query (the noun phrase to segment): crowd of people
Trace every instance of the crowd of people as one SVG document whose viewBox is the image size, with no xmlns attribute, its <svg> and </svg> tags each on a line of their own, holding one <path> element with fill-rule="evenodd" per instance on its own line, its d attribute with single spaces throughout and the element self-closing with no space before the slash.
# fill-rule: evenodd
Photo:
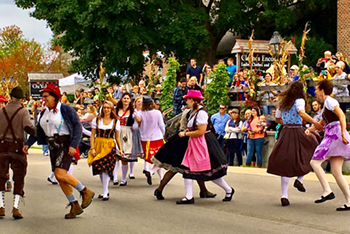
<svg viewBox="0 0 350 234">
<path fill-rule="evenodd" d="M 1 144 L 6 144 L 11 147 L 0 147 L 0 216 L 5 216 L 4 192 L 9 189 L 4 187 L 9 180 L 9 166 L 13 169 L 14 195 L 13 218 L 18 219 L 24 218 L 19 211 L 20 199 L 23 195 L 24 178 L 26 173 L 28 149 L 36 142 L 43 146 L 43 154 L 50 157 L 52 173 L 48 178 L 49 183 L 59 184 L 71 207 L 70 212 L 64 216 L 68 220 L 81 214 L 91 203 L 96 193 L 87 188 L 73 174 L 73 167 L 82 156 L 87 158 L 87 163 L 92 169 L 92 175 L 99 175 L 101 183 L 101 192 L 97 198 L 108 202 L 110 194 L 109 185 L 111 180 L 114 186 L 127 186 L 127 176 L 130 180 L 135 179 L 134 166 L 140 157 L 144 160 L 144 173 L 147 184 L 152 185 L 152 176 L 157 172 L 161 182 L 153 194 L 159 200 L 164 200 L 163 190 L 168 183 L 179 171 L 184 179 L 186 195 L 175 204 L 194 204 L 193 187 L 193 180 L 196 180 L 200 188 L 200 198 L 213 198 L 217 195 L 208 191 L 205 185 L 205 181 L 211 181 L 224 190 L 223 202 L 231 201 L 235 190 L 223 180 L 229 166 L 241 165 L 262 167 L 263 161 L 262 151 L 267 130 L 275 130 L 276 143 L 269 158 L 267 172 L 281 177 L 281 206 L 288 206 L 290 202 L 288 196 L 288 185 L 291 177 L 297 177 L 293 186 L 301 192 L 306 191 L 302 181 L 304 175 L 314 169 L 323 189 L 323 194 L 314 203 L 322 203 L 335 197 L 328 184 L 321 163 L 329 160 L 332 173 L 345 197 L 345 204 L 337 209 L 339 211 L 350 210 L 350 192 L 341 170 L 344 160 L 350 160 L 349 135 L 346 129 L 346 105 L 338 102 L 330 96 L 349 96 L 347 87 L 332 84 L 328 79 L 321 79 L 313 89 L 316 99 L 311 103 L 315 113 L 313 117 L 306 113 L 307 100 L 303 85 L 298 79 L 298 66 L 293 65 L 286 81 L 289 85 L 285 91 L 263 91 L 259 93 L 262 100 L 275 101 L 275 106 L 253 107 L 242 112 L 237 108 L 229 108 L 223 103 L 218 105 L 218 112 L 210 116 L 205 108 L 202 93 L 210 79 L 211 67 L 206 63 L 202 69 L 198 67 L 195 59 L 191 59 L 185 77 L 181 78 L 173 93 L 173 111 L 175 115 L 181 114 L 180 128 L 165 144 L 164 138 L 166 127 L 158 98 L 161 94 L 161 88 L 159 84 L 151 95 L 147 95 L 147 88 L 144 80 L 129 89 L 125 86 L 114 84 L 106 89 L 102 101 L 99 89 L 76 91 L 73 103 L 68 102 L 67 93 L 62 93 L 58 86 L 51 84 L 41 91 L 42 101 L 31 99 L 24 104 L 31 108 L 35 124 L 31 121 L 28 111 L 21 105 L 24 95 L 19 87 L 14 88 L 10 94 L 12 101 L 8 102 L 4 97 L 0 96 L 0 120 L 9 124 L 0 126 Z M 337 61 L 326 51 L 325 58 L 317 61 L 317 69 L 334 79 L 350 79 L 345 72 L 347 67 L 338 52 Z M 227 70 L 230 80 L 228 87 L 237 87 L 245 89 L 248 85 L 248 70 L 238 71 L 232 59 L 227 59 Z M 277 86 L 274 82 L 274 73 L 267 71 L 262 85 Z M 80 204 L 72 191 L 74 187 L 83 197 Z M 266 120 L 266 115 L 275 115 L 275 121 Z M 120 161 L 122 171 L 121 181 L 119 175 Z M 243 100 L 244 94 L 236 97 Z M 337 69 L 331 74 L 332 67 Z M 226 63 L 223 59 L 218 63 Z M 22 124 L 14 126 L 14 122 Z M 24 132 L 29 136 L 24 138 Z"/>
</svg>

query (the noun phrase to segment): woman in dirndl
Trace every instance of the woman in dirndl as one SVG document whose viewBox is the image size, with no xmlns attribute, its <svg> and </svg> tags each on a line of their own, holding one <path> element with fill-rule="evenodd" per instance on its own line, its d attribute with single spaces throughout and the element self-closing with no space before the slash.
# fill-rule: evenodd
<svg viewBox="0 0 350 234">
<path fill-rule="evenodd" d="M 155 165 L 162 167 L 168 170 L 165 174 L 159 186 L 154 192 L 154 196 L 156 196 L 157 200 L 164 200 L 162 193 L 164 188 L 168 183 L 178 172 L 182 173 L 184 168 L 180 167 L 187 149 L 189 137 L 180 137 L 177 133 L 171 137 L 165 145 L 161 147 L 152 160 Z M 200 188 L 200 198 L 214 198 L 217 194 L 212 193 L 208 191 L 205 185 L 204 181 L 196 180 Z M 191 109 L 187 109 L 182 112 L 180 128 L 179 131 L 183 131 L 186 130 L 188 121 L 190 114 Z"/>
<path fill-rule="evenodd" d="M 207 130 L 208 121 L 209 117 L 208 114 L 200 104 L 203 98 L 200 91 L 190 90 L 184 98 L 189 108 L 192 110 L 189 119 L 186 130 L 179 133 L 179 137 L 189 137 L 188 144 L 185 154 L 181 164 L 183 168 L 183 175 L 186 191 L 186 196 L 182 199 L 176 202 L 178 204 L 194 204 L 193 191 L 193 180 L 208 181 L 210 180 L 225 190 L 226 195 L 222 201 L 231 201 L 234 192 L 233 188 L 229 186 L 223 178 L 227 171 L 227 163 L 226 156 L 220 146 L 214 134 Z"/>
<path fill-rule="evenodd" d="M 90 167 L 92 165 L 93 176 L 94 175 L 100 174 L 100 179 L 102 183 L 103 189 L 103 193 L 97 197 L 105 201 L 109 201 L 109 193 L 108 186 L 110 178 L 113 174 L 114 169 L 117 156 L 115 141 L 117 143 L 119 150 L 119 154 L 123 156 L 123 152 L 121 146 L 119 135 L 120 127 L 120 122 L 114 111 L 114 106 L 112 102 L 108 101 L 104 101 L 102 106 L 102 110 L 101 114 L 92 121 L 92 128 L 90 140 L 91 147 L 89 152 L 88 159 L 88 163 Z"/>
<path fill-rule="evenodd" d="M 135 121 L 133 116 L 134 112 L 133 106 L 131 102 L 131 94 L 127 93 L 124 93 L 121 98 L 116 107 L 116 113 L 119 118 L 120 124 L 121 125 L 120 130 L 120 134 L 121 148 L 123 149 L 124 157 L 118 156 L 114 172 L 114 184 L 116 184 L 118 180 L 117 177 L 118 176 L 119 160 L 123 161 L 122 162 L 122 179 L 119 186 L 126 186 L 127 182 L 126 180 L 128 169 L 128 163 L 132 164 L 131 167 L 130 179 L 135 179 L 133 172 L 134 165 L 137 160 L 137 157 L 140 152 L 140 146 L 138 151 L 134 150 L 136 149 L 133 145 L 133 134 L 132 127 Z M 141 146 L 141 143 L 138 144 Z"/>
<path fill-rule="evenodd" d="M 296 81 L 291 83 L 288 89 L 279 94 L 279 106 L 276 112 L 276 123 L 285 124 L 274 147 L 269 158 L 267 172 L 276 175 L 281 176 L 281 188 L 282 192 L 281 201 L 282 206 L 288 206 L 290 203 L 288 199 L 288 188 L 290 177 L 297 177 L 294 183 L 294 187 L 298 189 L 301 193 L 306 191 L 302 183 L 303 176 L 311 171 L 310 160 L 318 143 L 317 137 L 313 134 L 307 137 L 304 133 L 305 129 L 302 125 L 303 120 L 312 123 L 317 127 L 320 127 L 320 124 L 305 112 L 306 99 L 306 95 L 303 89 L 303 83 Z"/>
<path fill-rule="evenodd" d="M 339 105 L 339 102 L 330 96 L 333 89 L 333 84 L 328 80 L 321 80 L 316 86 L 316 96 L 319 100 L 324 102 L 322 117 L 320 123 L 324 126 L 325 134 L 323 139 L 320 144 L 316 149 L 311 160 L 311 165 L 319 180 L 323 189 L 323 193 L 321 197 L 314 202 L 317 203 L 321 203 L 336 198 L 330 187 L 323 169 L 320 165 L 325 161 L 330 161 L 332 174 L 335 179 L 345 198 L 345 204 L 335 210 L 342 211 L 350 210 L 350 193 L 348 184 L 342 173 L 342 168 L 344 160 L 350 160 L 350 143 L 349 145 L 350 137 L 348 132 L 346 129 L 346 117 Z M 316 127 L 312 126 L 305 132 L 310 135 L 309 130 L 313 131 Z"/>
<path fill-rule="evenodd" d="M 154 163 L 150 160 L 164 144 L 163 136 L 165 132 L 165 126 L 162 115 L 160 111 L 155 109 L 156 107 L 153 101 L 150 96 L 144 95 L 142 103 L 142 110 L 135 116 L 135 120 L 141 124 L 140 127 L 141 142 L 144 154 L 144 159 L 145 161 L 143 173 L 147 176 L 147 184 L 152 185 L 152 180 L 151 176 L 156 172 L 157 172 L 161 180 L 163 176 L 162 168 L 156 165 L 154 165 L 150 171 L 148 165 Z"/>
</svg>

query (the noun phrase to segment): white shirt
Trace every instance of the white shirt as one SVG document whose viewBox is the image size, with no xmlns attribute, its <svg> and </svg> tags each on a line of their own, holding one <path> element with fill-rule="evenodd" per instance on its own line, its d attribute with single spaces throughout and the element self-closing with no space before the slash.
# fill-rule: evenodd
<svg viewBox="0 0 350 234">
<path fill-rule="evenodd" d="M 339 106 L 339 102 L 335 99 L 329 96 L 325 99 L 324 104 L 324 106 L 322 110 L 323 112 L 325 107 L 326 108 L 329 110 L 334 112 L 334 108 L 337 106 Z"/>
<path fill-rule="evenodd" d="M 152 110 L 148 111 L 140 111 L 139 113 L 135 114 L 141 118 L 141 125 L 140 130 L 141 140 L 144 141 L 153 141 L 163 139 L 163 136 L 165 132 L 165 126 L 161 112 L 158 110 Z"/>
<path fill-rule="evenodd" d="M 114 123 L 113 119 L 108 125 L 104 125 L 103 122 L 102 117 L 100 121 L 99 120 L 99 124 L 98 128 L 103 130 L 112 129 L 113 125 L 113 121 Z M 92 128 L 95 129 L 96 129 L 97 123 L 97 118 L 94 118 L 92 121 Z M 116 131 L 120 131 L 120 121 L 115 120 L 117 121 L 116 124 L 115 129 Z"/>
<path fill-rule="evenodd" d="M 199 111 L 197 117 L 192 117 L 192 115 L 191 113 L 190 119 L 187 124 L 187 127 L 193 127 L 193 123 L 195 118 L 196 118 L 196 126 L 202 125 L 204 124 L 208 124 L 208 119 L 209 117 L 206 111 Z M 203 106 L 198 107 L 200 108 Z M 196 114 L 195 112 L 194 114 Z"/>
<path fill-rule="evenodd" d="M 51 137 L 55 134 L 57 134 L 61 136 L 64 135 L 70 135 L 69 129 L 67 124 L 65 122 L 61 114 L 61 103 L 59 102 L 58 101 L 56 113 L 55 114 L 53 109 L 50 110 L 48 107 L 45 107 L 45 110 L 42 116 L 40 121 L 40 125 L 42 128 L 44 132 L 47 137 Z M 59 130 L 58 132 L 60 124 L 61 126 L 60 132 Z"/>
</svg>

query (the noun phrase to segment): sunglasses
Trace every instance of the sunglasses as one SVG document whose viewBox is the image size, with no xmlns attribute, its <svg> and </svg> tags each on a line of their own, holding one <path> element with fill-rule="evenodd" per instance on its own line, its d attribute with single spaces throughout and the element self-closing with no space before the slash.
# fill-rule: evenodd
<svg viewBox="0 0 350 234">
<path fill-rule="evenodd" d="M 225 109 L 227 108 L 221 107 L 219 108 L 221 109 Z"/>
</svg>

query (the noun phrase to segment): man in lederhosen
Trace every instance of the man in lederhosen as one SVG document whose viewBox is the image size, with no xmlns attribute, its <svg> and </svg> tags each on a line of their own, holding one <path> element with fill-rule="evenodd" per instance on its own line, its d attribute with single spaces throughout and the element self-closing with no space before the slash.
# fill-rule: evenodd
<svg viewBox="0 0 350 234">
<path fill-rule="evenodd" d="M 5 184 L 7 180 L 7 175 L 10 166 L 13 172 L 14 190 L 13 189 L 14 197 L 14 204 L 12 212 L 14 220 L 24 218 L 18 210 L 20 198 L 24 195 L 23 187 L 24 189 L 24 178 L 27 170 L 27 161 L 26 154 L 24 154 L 22 150 L 24 143 L 24 131 L 30 134 L 35 134 L 35 128 L 32 122 L 28 111 L 21 103 L 21 99 L 24 98 L 23 90 L 19 87 L 16 87 L 10 91 L 10 95 L 12 99 L 4 108 L 0 109 L 0 184 L 0 191 L 1 195 L 0 202 L 0 217 L 5 215 L 5 205 L 4 200 L 5 188 Z"/>
</svg>

